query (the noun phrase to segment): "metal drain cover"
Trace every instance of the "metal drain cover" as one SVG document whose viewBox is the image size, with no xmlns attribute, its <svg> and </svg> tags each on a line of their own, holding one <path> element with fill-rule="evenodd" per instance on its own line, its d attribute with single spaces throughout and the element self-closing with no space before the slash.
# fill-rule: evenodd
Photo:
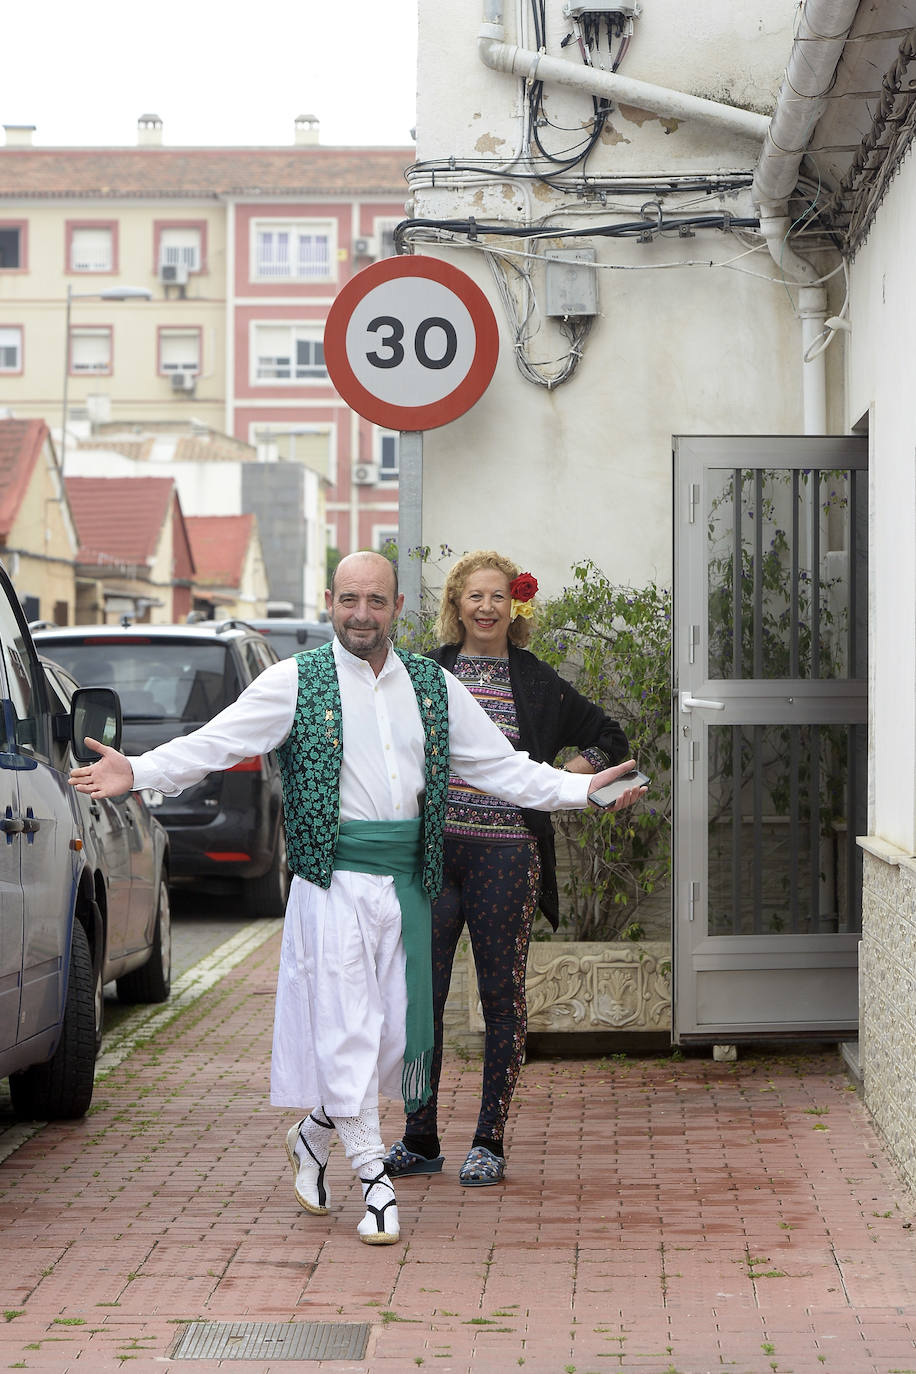
<svg viewBox="0 0 916 1374">
<path fill-rule="evenodd" d="M 173 1359 L 281 1360 L 364 1359 L 370 1325 L 305 1322 L 288 1323 L 217 1322 L 213 1323 L 196 1322 L 188 1325 L 180 1337 L 172 1355 Z"/>
</svg>

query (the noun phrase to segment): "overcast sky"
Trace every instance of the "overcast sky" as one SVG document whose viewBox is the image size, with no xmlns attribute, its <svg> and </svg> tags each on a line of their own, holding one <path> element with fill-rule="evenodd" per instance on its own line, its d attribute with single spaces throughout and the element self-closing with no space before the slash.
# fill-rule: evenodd
<svg viewBox="0 0 916 1374">
<path fill-rule="evenodd" d="M 289 145 L 295 117 L 304 112 L 319 117 L 321 143 L 409 146 L 415 116 L 416 0 L 273 0 L 268 4 L 235 5 L 224 0 L 185 0 L 157 6 L 141 6 L 130 0 L 91 0 L 83 6 L 67 0 L 3 4 L 0 124 L 34 124 L 36 146 L 136 144 L 137 119 L 147 111 L 162 117 L 166 145 Z"/>
</svg>

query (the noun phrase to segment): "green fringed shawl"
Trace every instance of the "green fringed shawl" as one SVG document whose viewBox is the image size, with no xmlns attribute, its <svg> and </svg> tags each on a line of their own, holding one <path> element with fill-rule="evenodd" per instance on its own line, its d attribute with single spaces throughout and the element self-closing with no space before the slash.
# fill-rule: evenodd
<svg viewBox="0 0 916 1374">
<path fill-rule="evenodd" d="M 417 1111 L 431 1094 L 430 1078 L 434 1033 L 433 1022 L 430 944 L 431 936 L 430 901 L 422 885 L 422 821 L 418 818 L 406 821 L 350 821 L 341 823 L 334 861 L 335 869 L 392 876 L 401 911 L 401 931 L 406 957 L 407 1006 L 406 1035 L 402 1089 L 406 1112 Z"/>
</svg>

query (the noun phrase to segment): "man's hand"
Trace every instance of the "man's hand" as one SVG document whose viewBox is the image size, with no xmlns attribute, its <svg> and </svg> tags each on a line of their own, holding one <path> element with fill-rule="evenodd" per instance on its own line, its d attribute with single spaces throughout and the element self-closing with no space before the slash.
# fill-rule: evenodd
<svg viewBox="0 0 916 1374">
<path fill-rule="evenodd" d="M 79 791 L 94 798 L 120 796 L 132 790 L 134 783 L 133 771 L 130 762 L 122 753 L 87 736 L 84 743 L 101 756 L 95 763 L 74 768 L 70 773 L 69 782 Z"/>
<path fill-rule="evenodd" d="M 605 786 L 636 768 L 635 760 L 631 759 L 610 768 L 594 774 L 589 785 L 589 795 L 600 788 Z M 614 805 L 605 809 L 612 811 L 618 811 L 635 803 L 646 791 L 646 787 L 633 787 L 621 795 Z"/>
</svg>

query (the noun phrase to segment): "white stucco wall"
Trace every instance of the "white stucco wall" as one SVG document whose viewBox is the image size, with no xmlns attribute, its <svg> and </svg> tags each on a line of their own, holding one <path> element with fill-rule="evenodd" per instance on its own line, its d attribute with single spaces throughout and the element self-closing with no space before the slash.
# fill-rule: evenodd
<svg viewBox="0 0 916 1374">
<path fill-rule="evenodd" d="M 475 247 L 414 244 L 415 251 L 445 257 L 475 279 L 493 304 L 501 329 L 500 359 L 490 389 L 468 414 L 424 438 L 423 543 L 454 549 L 496 546 L 536 573 L 546 594 L 560 590 L 575 559 L 592 556 L 615 582 L 671 581 L 671 443 L 673 434 L 789 434 L 802 431 L 800 329 L 773 260 L 747 236 L 700 229 L 692 239 L 669 235 L 648 244 L 596 235 L 587 240 L 597 251 L 599 311 L 574 378 L 550 392 L 523 379 L 514 362 L 512 334 L 483 254 Z M 672 0 L 656 0 L 644 10 L 621 74 L 758 109 L 769 109 L 792 43 L 792 0 L 769 5 L 711 0 L 696 12 Z M 420 0 L 418 159 L 509 159 L 520 143 L 519 81 L 484 67 L 477 56 L 475 8 Z M 752 172 L 758 145 L 699 122 L 673 124 L 627 107 L 615 109 L 587 170 L 594 177 L 659 177 L 728 170 Z M 489 186 L 458 174 L 432 186 L 421 170 L 412 182 L 414 216 L 529 223 L 552 214 L 551 224 L 589 228 L 635 218 L 651 195 L 624 196 L 608 191 L 606 204 L 588 204 L 538 183 L 495 178 Z M 692 192 L 669 202 L 670 212 L 753 214 L 749 193 L 723 195 Z M 547 92 L 550 117 L 579 131 L 592 114 L 591 99 L 565 92 Z M 568 346 L 555 321 L 544 321 L 529 350 L 535 359 L 562 357 Z M 558 43 L 569 28 L 559 0 L 548 0 L 549 55 L 576 57 Z M 530 46 L 534 40 L 516 25 L 516 5 L 509 0 L 505 11 L 506 40 Z M 541 256 L 526 261 L 539 305 L 545 293 Z M 550 248 L 573 246 L 557 238 Z M 522 240 L 502 241 L 521 250 Z"/>
<path fill-rule="evenodd" d="M 916 413 L 913 408 L 914 364 L 916 357 L 916 326 L 912 306 L 913 208 L 916 203 L 916 157 L 911 149 L 851 267 L 848 403 L 849 425 L 868 415 L 870 442 L 870 737 L 872 798 L 869 831 L 908 854 L 916 853 L 916 509 Z"/>
<path fill-rule="evenodd" d="M 134 459 L 109 450 L 78 449 L 67 455 L 68 476 L 95 477 L 164 477 L 174 479 L 184 515 L 226 515 L 239 514 L 241 510 L 241 463 L 230 461 L 200 462 L 147 461 Z"/>
</svg>

